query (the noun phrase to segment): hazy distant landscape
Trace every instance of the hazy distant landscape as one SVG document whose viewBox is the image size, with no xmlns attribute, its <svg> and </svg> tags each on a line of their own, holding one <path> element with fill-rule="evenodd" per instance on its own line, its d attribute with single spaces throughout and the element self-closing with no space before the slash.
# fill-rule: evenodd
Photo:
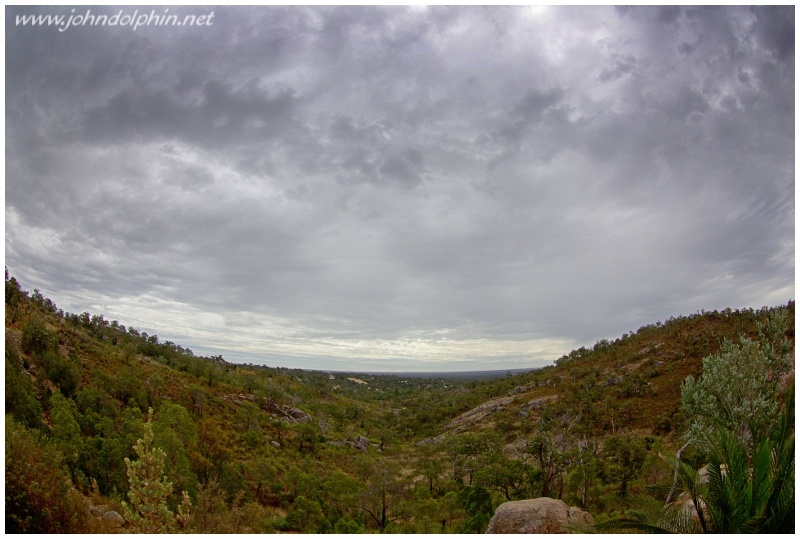
<svg viewBox="0 0 800 539">
<path fill-rule="evenodd" d="M 457 372 L 459 371 L 449 372 L 399 372 L 395 373 L 389 372 L 367 372 L 363 374 L 382 376 L 394 376 L 400 378 L 406 377 L 415 378 L 446 379 L 454 378 L 459 379 L 479 380 L 480 379 L 491 379 L 514 374 L 529 372 L 534 369 L 511 369 L 507 370 L 471 371 Z"/>
</svg>

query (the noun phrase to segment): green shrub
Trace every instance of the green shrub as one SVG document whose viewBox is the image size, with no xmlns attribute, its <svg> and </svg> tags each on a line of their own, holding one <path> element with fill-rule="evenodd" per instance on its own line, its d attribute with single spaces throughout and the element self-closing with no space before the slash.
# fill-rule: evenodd
<svg viewBox="0 0 800 539">
<path fill-rule="evenodd" d="M 68 398 L 73 396 L 79 385 L 79 376 L 78 371 L 69 360 L 57 356 L 55 359 L 51 360 L 48 372 L 48 377 L 50 381 L 57 385 L 63 395 Z"/>
<path fill-rule="evenodd" d="M 42 318 L 34 316 L 23 326 L 22 333 L 21 345 L 24 352 L 34 354 L 44 354 L 50 350 L 54 350 L 58 345 L 58 339 L 56 334 L 48 328 Z"/>
<path fill-rule="evenodd" d="M 87 510 L 76 491 L 71 488 L 69 476 L 64 467 L 62 454 L 38 432 L 27 429 L 6 415 L 5 440 L 5 454 L 6 476 L 5 491 L 6 533 L 38 533 L 42 534 L 65 533 L 79 533 L 87 531 Z"/>
<path fill-rule="evenodd" d="M 7 414 L 11 414 L 16 421 L 29 428 L 42 428 L 42 407 L 35 397 L 36 393 L 33 385 L 29 379 L 23 372 L 19 364 L 18 354 L 12 348 L 7 346 L 6 351 L 5 374 L 5 409 Z"/>
</svg>

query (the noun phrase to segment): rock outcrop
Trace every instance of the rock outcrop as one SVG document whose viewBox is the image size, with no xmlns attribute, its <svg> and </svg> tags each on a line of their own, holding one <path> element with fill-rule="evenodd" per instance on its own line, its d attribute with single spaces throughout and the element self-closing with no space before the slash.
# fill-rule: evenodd
<svg viewBox="0 0 800 539">
<path fill-rule="evenodd" d="M 94 505 L 88 502 L 88 511 L 99 520 L 104 520 L 113 522 L 120 526 L 123 526 L 127 524 L 126 519 L 121 515 L 115 511 L 109 509 L 109 507 L 105 505 Z"/>
<path fill-rule="evenodd" d="M 346 439 L 339 441 L 328 441 L 327 444 L 332 445 L 345 445 L 355 449 L 358 449 L 364 452 L 368 452 L 368 448 L 370 444 L 370 440 L 360 435 L 354 439 L 356 440 Z"/>
<path fill-rule="evenodd" d="M 593 525 L 594 521 L 590 514 L 577 508 L 570 508 L 562 501 L 545 497 L 534 499 L 508 502 L 499 506 L 490 522 L 486 533 L 513 533 L 517 534 L 528 533 L 540 534 L 559 533 L 568 533 L 567 526 Z"/>
<path fill-rule="evenodd" d="M 265 412 L 276 414 L 283 421 L 290 424 L 301 423 L 308 423 L 312 420 L 310 416 L 301 410 L 288 405 L 284 405 L 274 402 L 267 404 Z M 244 401 L 255 402 L 256 400 L 255 395 L 240 393 L 221 396 L 221 399 L 231 403 L 237 406 L 241 406 Z"/>
<path fill-rule="evenodd" d="M 493 399 L 459 416 L 443 427 L 444 430 L 456 429 L 462 427 L 472 426 L 483 420 L 488 416 L 498 411 L 502 411 L 506 406 L 513 402 L 513 397 L 502 397 Z"/>
<path fill-rule="evenodd" d="M 287 405 L 278 405 L 277 408 L 280 409 L 284 416 L 284 419 L 288 419 L 290 422 L 299 423 L 307 423 L 311 422 L 311 418 L 307 414 L 301 410 Z"/>
<path fill-rule="evenodd" d="M 120 514 L 115 511 L 108 511 L 102 515 L 101 519 L 111 521 L 123 527 L 127 522 Z"/>
</svg>

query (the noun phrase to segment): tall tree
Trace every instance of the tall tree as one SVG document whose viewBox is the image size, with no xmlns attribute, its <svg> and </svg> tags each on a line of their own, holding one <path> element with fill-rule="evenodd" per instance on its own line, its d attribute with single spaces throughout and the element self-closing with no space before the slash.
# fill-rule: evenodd
<svg viewBox="0 0 800 539">
<path fill-rule="evenodd" d="M 640 475 L 647 453 L 644 439 L 625 433 L 612 435 L 605 440 L 601 453 L 606 460 L 608 467 L 607 474 L 610 479 L 618 481 L 620 485 L 619 493 L 625 497 L 627 491 L 628 483 Z"/>
<path fill-rule="evenodd" d="M 50 400 L 51 410 L 50 415 L 53 426 L 53 437 L 55 445 L 61 452 L 74 480 L 76 479 L 78 460 L 83 448 L 84 442 L 76 417 L 76 413 L 72 408 L 69 401 L 57 389 L 52 395 Z"/>
<path fill-rule="evenodd" d="M 526 453 L 532 456 L 541 471 L 540 479 L 542 484 L 542 497 L 550 496 L 556 479 L 561 475 L 568 463 L 568 452 L 567 433 L 562 430 L 551 430 L 546 426 L 540 425 L 538 432 L 527 442 Z"/>
<path fill-rule="evenodd" d="M 42 406 L 36 398 L 34 387 L 27 375 L 22 371 L 18 354 L 13 347 L 7 344 L 5 351 L 5 410 L 7 414 L 11 414 L 16 421 L 29 428 L 40 428 L 42 424 L 42 417 L 43 413 Z"/>
<path fill-rule="evenodd" d="M 197 449 L 198 439 L 197 429 L 188 411 L 182 406 L 164 400 L 155 415 L 152 427 L 154 436 L 153 440 L 154 446 L 164 451 L 166 456 L 165 463 L 165 471 L 173 484 L 173 493 L 179 496 L 181 491 L 186 490 L 194 494 L 197 487 L 197 479 L 190 469 L 189 455 Z"/>
<path fill-rule="evenodd" d="M 415 464 L 415 469 L 424 479 L 428 481 L 429 492 L 433 494 L 435 482 L 439 480 L 442 475 L 445 471 L 445 464 L 440 455 L 437 454 L 435 446 L 424 444 L 420 446 L 421 455 L 417 460 Z"/>
<path fill-rule="evenodd" d="M 407 518 L 407 515 L 400 511 L 400 503 L 407 494 L 408 481 L 404 478 L 400 465 L 396 461 L 387 459 L 374 467 L 366 482 L 366 488 L 362 491 L 359 506 L 376 524 L 382 532 L 389 523 L 400 519 Z"/>
</svg>

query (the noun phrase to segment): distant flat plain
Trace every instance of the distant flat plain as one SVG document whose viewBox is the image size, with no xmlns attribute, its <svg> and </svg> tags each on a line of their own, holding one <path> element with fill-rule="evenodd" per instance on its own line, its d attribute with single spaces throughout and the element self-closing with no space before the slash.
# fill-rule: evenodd
<svg viewBox="0 0 800 539">
<path fill-rule="evenodd" d="M 356 372 L 334 371 L 318 371 L 321 372 L 328 372 L 338 374 L 352 374 L 376 376 L 390 376 L 435 379 L 485 380 L 497 378 L 505 376 L 530 372 L 537 368 L 520 368 L 518 369 L 509 369 L 478 371 L 448 372 Z"/>
</svg>

